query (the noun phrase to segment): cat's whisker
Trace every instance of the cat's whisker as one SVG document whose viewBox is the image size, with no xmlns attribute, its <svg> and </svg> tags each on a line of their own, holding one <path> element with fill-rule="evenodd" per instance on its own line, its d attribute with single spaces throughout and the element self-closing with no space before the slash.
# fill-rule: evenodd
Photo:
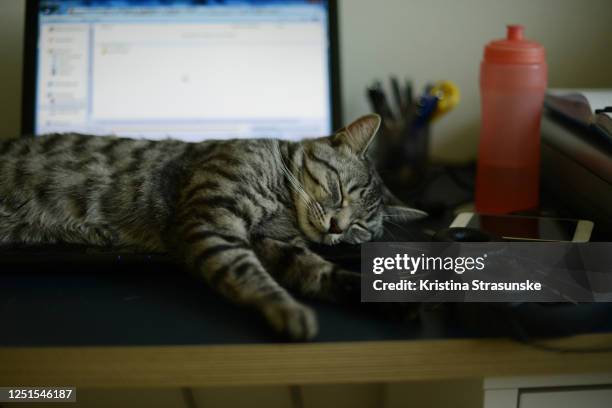
<svg viewBox="0 0 612 408">
<path fill-rule="evenodd" d="M 284 162 L 279 150 L 280 159 L 281 163 L 281 169 L 289 181 L 292 188 L 297 192 L 299 197 L 306 205 L 308 209 L 318 221 L 322 224 L 324 224 L 325 216 L 324 212 L 320 204 L 309 195 L 297 178 L 289 169 Z"/>
<path fill-rule="evenodd" d="M 285 167 L 280 167 L 288 179 L 293 190 L 297 192 L 300 199 L 304 201 L 308 205 L 312 200 L 310 196 L 309 196 L 290 171 Z"/>
<path fill-rule="evenodd" d="M 277 144 L 276 149 L 280 159 L 281 170 L 286 177 L 289 181 L 292 188 L 297 192 L 300 197 L 307 205 L 311 202 L 314 201 L 310 195 L 308 194 L 299 181 L 287 166 L 285 163 L 279 148 Z"/>
<path fill-rule="evenodd" d="M 315 201 L 314 201 L 307 204 L 309 209 L 314 217 L 315 217 L 317 221 L 319 221 L 322 225 L 325 224 L 325 216 L 323 211 L 319 203 Z"/>
<path fill-rule="evenodd" d="M 324 220 L 325 216 L 325 213 L 322 207 L 319 203 L 315 201 L 313 207 L 314 208 L 317 215 L 321 220 Z"/>
<path fill-rule="evenodd" d="M 390 235 L 391 235 L 391 236 L 393 240 L 397 240 L 397 238 L 395 234 L 387 227 L 386 228 L 383 224 L 383 230 Z"/>
<path fill-rule="evenodd" d="M 392 222 L 393 221 L 386 220 L 385 222 L 395 226 L 403 231 L 408 233 L 412 233 L 414 231 L 411 231 L 405 227 L 400 224 Z"/>
</svg>

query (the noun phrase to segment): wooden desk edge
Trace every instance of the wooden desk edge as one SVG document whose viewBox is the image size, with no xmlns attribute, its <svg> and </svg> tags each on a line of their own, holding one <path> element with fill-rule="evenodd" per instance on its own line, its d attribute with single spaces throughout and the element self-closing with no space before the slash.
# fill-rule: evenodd
<svg viewBox="0 0 612 408">
<path fill-rule="evenodd" d="M 519 375 L 574 374 L 612 370 L 612 352 L 596 353 L 560 353 L 544 351 L 506 339 L 450 339 L 440 340 L 246 345 L 95 347 L 0 347 L 0 385 L 72 385 L 82 387 L 186 387 L 245 385 L 380 382 L 388 382 Z M 612 345 L 612 334 L 592 334 L 547 341 L 546 344 L 562 347 L 592 348 Z"/>
</svg>

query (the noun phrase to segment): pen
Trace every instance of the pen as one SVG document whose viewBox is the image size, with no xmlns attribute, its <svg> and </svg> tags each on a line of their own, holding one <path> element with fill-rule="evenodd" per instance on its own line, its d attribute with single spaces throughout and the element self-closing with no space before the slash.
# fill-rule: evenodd
<svg viewBox="0 0 612 408">
<path fill-rule="evenodd" d="M 404 92 L 405 96 L 404 98 L 406 106 L 406 115 L 409 113 L 412 108 L 413 102 L 413 90 L 412 81 L 411 81 L 407 79 L 405 81 L 405 85 Z"/>
<path fill-rule="evenodd" d="M 374 85 L 369 91 L 374 102 L 372 103 L 375 105 L 375 109 L 386 121 L 394 120 L 394 116 L 388 103 L 386 96 L 382 87 L 381 83 L 377 81 Z"/>
<path fill-rule="evenodd" d="M 406 109 L 405 102 L 401 94 L 400 86 L 397 77 L 391 75 L 390 80 L 391 86 L 394 96 L 395 102 L 397 106 L 397 110 L 399 114 L 398 117 L 400 118 L 405 116 Z"/>
<path fill-rule="evenodd" d="M 436 109 L 438 102 L 438 98 L 434 95 L 429 94 L 425 94 L 419 98 L 419 102 L 417 103 L 416 116 L 413 125 L 417 128 L 423 126 L 428 123 L 431 119 Z"/>
<path fill-rule="evenodd" d="M 381 103 L 381 107 L 383 112 L 383 116 L 387 118 L 389 120 L 394 120 L 394 116 L 392 111 L 388 103 L 387 97 L 386 96 L 382 88 L 379 92 Z"/>
<path fill-rule="evenodd" d="M 374 112 L 382 116 L 381 112 L 376 96 L 376 92 L 373 88 L 369 87 L 371 88 L 367 88 L 367 93 L 371 108 Z"/>
</svg>

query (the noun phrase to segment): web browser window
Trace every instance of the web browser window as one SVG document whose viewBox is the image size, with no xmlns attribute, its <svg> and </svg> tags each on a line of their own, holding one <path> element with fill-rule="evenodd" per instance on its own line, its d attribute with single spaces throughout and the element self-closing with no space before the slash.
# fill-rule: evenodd
<svg viewBox="0 0 612 408">
<path fill-rule="evenodd" d="M 35 123 L 36 135 L 57 132 L 78 132 L 102 135 L 118 135 L 156 139 L 170 137 L 193 141 L 216 138 L 253 137 L 276 137 L 294 139 L 331 133 L 331 109 L 328 24 L 325 2 L 299 1 L 207 1 L 68 0 L 64 1 L 43 1 L 40 6 Z"/>
</svg>

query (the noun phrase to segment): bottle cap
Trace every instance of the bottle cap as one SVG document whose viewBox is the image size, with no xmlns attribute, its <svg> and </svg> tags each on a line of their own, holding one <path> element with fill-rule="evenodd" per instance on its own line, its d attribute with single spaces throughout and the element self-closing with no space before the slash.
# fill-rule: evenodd
<svg viewBox="0 0 612 408">
<path fill-rule="evenodd" d="M 537 64 L 545 62 L 545 50 L 543 46 L 533 41 L 528 40 L 523 37 L 524 26 L 518 25 L 507 25 L 507 37 L 504 39 L 494 40 L 485 46 L 484 57 L 485 62 L 504 64 Z"/>
</svg>

